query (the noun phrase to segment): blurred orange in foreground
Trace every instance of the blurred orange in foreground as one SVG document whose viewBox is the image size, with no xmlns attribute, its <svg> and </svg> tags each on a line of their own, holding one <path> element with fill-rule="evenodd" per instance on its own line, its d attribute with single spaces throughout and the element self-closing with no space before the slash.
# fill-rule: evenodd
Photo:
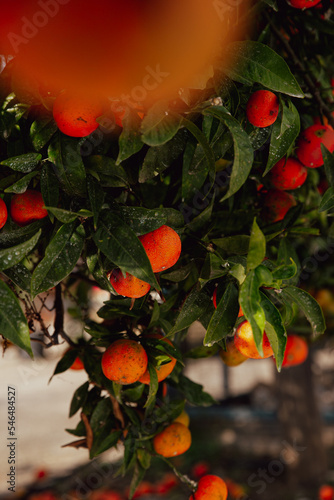
<svg viewBox="0 0 334 500">
<path fill-rule="evenodd" d="M 17 0 L 2 7 L 0 22 L 0 53 L 12 55 L 17 58 L 23 78 L 33 76 L 55 90 L 70 88 L 86 93 L 101 94 L 114 97 L 122 97 L 137 102 L 169 96 L 179 88 L 189 85 L 195 77 L 206 72 L 232 36 L 227 27 L 233 26 L 237 17 L 237 11 L 224 1 L 208 2 L 204 0 L 162 0 L 158 2 L 133 0 L 102 0 L 98 2 L 77 0 Z M 243 7 L 238 4 L 238 15 Z"/>
</svg>

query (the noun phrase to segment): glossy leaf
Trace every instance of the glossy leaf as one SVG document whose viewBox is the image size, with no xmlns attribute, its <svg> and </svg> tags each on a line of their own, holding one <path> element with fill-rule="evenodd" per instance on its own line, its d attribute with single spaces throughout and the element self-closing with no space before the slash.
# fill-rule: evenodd
<svg viewBox="0 0 334 500">
<path fill-rule="evenodd" d="M 135 110 L 130 110 L 125 116 L 122 121 L 123 129 L 120 135 L 119 140 L 119 152 L 117 160 L 115 165 L 118 165 L 123 161 L 130 157 L 141 150 L 144 144 L 141 138 L 140 127 L 141 123 L 141 119 L 138 114 Z"/>
<path fill-rule="evenodd" d="M 88 167 L 88 171 L 93 175 L 98 177 L 104 187 L 124 187 L 128 186 L 128 177 L 125 171 L 121 165 L 116 165 L 116 161 L 107 156 L 103 155 L 92 155 L 85 159 L 86 166 Z"/>
<path fill-rule="evenodd" d="M 27 268 L 21 263 L 19 263 L 3 271 L 3 274 L 9 278 L 13 283 L 27 293 L 30 294 L 31 284 L 31 274 Z"/>
<path fill-rule="evenodd" d="M 89 382 L 87 381 L 78 388 L 74 393 L 71 403 L 70 408 L 69 417 L 72 417 L 84 404 L 87 398 L 89 386 Z"/>
<path fill-rule="evenodd" d="M 211 305 L 211 300 L 209 296 L 202 291 L 198 291 L 195 287 L 190 293 L 186 299 L 180 312 L 177 318 L 174 326 L 171 331 L 168 332 L 168 337 L 172 335 L 177 332 L 189 327 L 193 322 L 199 319 L 201 315 L 205 313 L 206 309 Z"/>
<path fill-rule="evenodd" d="M 150 146 L 159 146 L 165 144 L 175 136 L 179 129 L 182 118 L 175 114 L 171 114 L 167 111 L 168 107 L 167 102 L 158 102 L 152 106 L 143 120 L 140 129 L 142 134 L 141 139 L 144 143 Z"/>
<path fill-rule="evenodd" d="M 288 286 L 283 289 L 282 293 L 292 301 L 295 302 L 304 314 L 309 322 L 311 326 L 314 337 L 324 333 L 326 326 L 322 310 L 320 306 L 316 300 L 306 291 L 296 287 L 292 286 Z"/>
<path fill-rule="evenodd" d="M 221 200 L 222 201 L 228 198 L 234 194 L 240 189 L 247 179 L 253 163 L 254 151 L 248 136 L 239 123 L 223 106 L 214 106 L 205 110 L 205 114 L 210 114 L 220 119 L 228 128 L 232 136 L 234 147 L 234 158 L 233 165 L 228 192 L 225 195 Z"/>
<path fill-rule="evenodd" d="M 33 237 L 26 241 L 13 247 L 7 248 L 0 251 L 0 270 L 2 271 L 18 264 L 25 256 L 29 254 L 36 245 L 41 235 L 41 230 L 39 230 Z"/>
<path fill-rule="evenodd" d="M 5 193 L 12 193 L 19 194 L 24 193 L 27 189 L 29 185 L 31 180 L 39 173 L 37 172 L 31 172 L 26 175 L 10 186 L 5 189 Z"/>
<path fill-rule="evenodd" d="M 33 355 L 31 347 L 29 329 L 28 324 L 18 300 L 12 291 L 4 282 L 0 280 L 0 300 L 1 304 L 0 313 L 0 330 L 2 335 L 11 342 L 21 348 L 28 353 L 32 359 Z"/>
<path fill-rule="evenodd" d="M 133 230 L 119 217 L 113 212 L 105 211 L 101 213 L 97 230 L 93 236 L 93 240 L 102 253 L 108 257 L 108 259 L 123 270 L 150 284 L 159 290 L 160 289 L 153 272 L 147 255 L 142 245 Z"/>
<path fill-rule="evenodd" d="M 280 371 L 284 357 L 285 350 L 287 338 L 286 331 L 280 312 L 264 293 L 260 292 L 261 301 L 260 303 L 265 315 L 265 330 L 271 346 L 273 350 L 277 368 Z"/>
<path fill-rule="evenodd" d="M 120 215 L 136 234 L 139 235 L 145 234 L 159 228 L 163 225 L 166 225 L 174 227 L 183 227 L 184 221 L 182 214 L 177 210 L 170 208 L 147 209 L 142 207 L 119 206 Z"/>
<path fill-rule="evenodd" d="M 218 303 L 214 314 L 213 314 L 206 333 L 203 343 L 206 346 L 211 346 L 216 343 L 221 341 L 224 338 L 232 333 L 234 328 L 235 323 L 238 316 L 239 309 L 238 296 L 238 291 L 234 284 L 229 283 L 221 299 Z"/>
<path fill-rule="evenodd" d="M 54 166 L 55 172 L 62 188 L 68 195 L 84 197 L 86 192 L 85 181 L 86 173 L 82 158 L 80 154 L 79 143 L 77 139 L 66 136 L 58 132 L 53 139 L 48 149 L 49 158 Z"/>
<path fill-rule="evenodd" d="M 249 40 L 247 41 L 239 41 L 229 44 L 227 48 L 228 52 L 231 57 L 233 62 L 224 70 L 231 79 L 250 86 L 257 82 L 271 90 L 296 97 L 302 98 L 304 95 L 297 81 L 293 75 L 284 59 L 268 46 L 258 42 Z"/>
<path fill-rule="evenodd" d="M 51 116 L 45 118 L 41 118 L 34 121 L 31 126 L 30 131 L 30 138 L 34 147 L 36 151 L 40 151 L 51 139 L 52 137 L 58 129 L 57 125 Z"/>
<path fill-rule="evenodd" d="M 1 162 L 1 165 L 7 166 L 15 171 L 24 173 L 28 173 L 34 170 L 39 164 L 42 158 L 42 155 L 35 153 L 28 153 L 19 156 L 6 159 Z"/>
<path fill-rule="evenodd" d="M 321 144 L 321 149 L 322 155 L 324 162 L 324 167 L 326 176 L 331 188 L 334 188 L 334 154 L 329 151 L 324 145 L 325 144 Z"/>
<path fill-rule="evenodd" d="M 264 235 L 260 229 L 255 219 L 254 218 L 251 234 L 247 259 L 247 267 L 246 272 L 250 271 L 260 265 L 265 257 L 266 251 L 266 240 Z"/>
<path fill-rule="evenodd" d="M 85 233 L 83 227 L 79 226 L 75 223 L 64 224 L 57 232 L 46 248 L 44 257 L 39 263 L 33 272 L 32 281 L 32 295 L 35 296 L 53 287 L 66 277 L 74 268 L 83 250 Z"/>
</svg>

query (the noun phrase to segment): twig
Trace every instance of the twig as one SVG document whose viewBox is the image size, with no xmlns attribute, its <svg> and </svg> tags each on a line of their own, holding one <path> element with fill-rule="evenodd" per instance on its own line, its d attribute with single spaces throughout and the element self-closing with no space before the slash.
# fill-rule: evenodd
<svg viewBox="0 0 334 500">
<path fill-rule="evenodd" d="M 310 76 L 301 60 L 297 56 L 295 52 L 291 46 L 289 42 L 279 30 L 274 25 L 267 14 L 267 18 L 271 26 L 272 30 L 276 36 L 284 46 L 287 52 L 290 56 L 296 66 L 300 69 L 303 74 L 304 79 L 307 86 L 311 94 L 318 104 L 321 112 L 325 115 L 328 120 L 328 124 L 334 128 L 334 117 L 331 111 L 327 105 L 323 100 L 318 89 Z"/>
</svg>

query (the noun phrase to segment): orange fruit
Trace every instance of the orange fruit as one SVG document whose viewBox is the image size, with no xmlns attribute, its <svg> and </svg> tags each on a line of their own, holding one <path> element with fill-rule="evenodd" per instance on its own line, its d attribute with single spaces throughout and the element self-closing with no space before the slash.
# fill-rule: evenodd
<svg viewBox="0 0 334 500">
<path fill-rule="evenodd" d="M 174 368 L 177 360 L 173 357 L 171 357 L 171 361 L 165 364 L 155 367 L 158 377 L 158 382 L 162 381 L 170 375 Z M 173 346 L 172 342 L 168 338 L 164 338 L 161 334 L 151 334 L 146 337 L 149 338 L 154 338 L 161 339 L 165 342 L 172 346 Z M 140 377 L 139 382 L 146 384 L 150 384 L 150 377 L 149 372 L 147 369 L 144 374 Z"/>
<path fill-rule="evenodd" d="M 21 226 L 26 225 L 36 220 L 42 219 L 47 217 L 48 213 L 44 206 L 45 205 L 43 200 L 42 195 L 39 191 L 31 190 L 27 189 L 24 193 L 20 194 L 14 194 L 11 199 L 10 212 L 12 218 L 14 222 Z"/>
<path fill-rule="evenodd" d="M 131 384 L 139 380 L 139 379 L 147 369 L 147 355 L 143 347 L 137 341 L 126 339 L 120 339 L 112 343 L 103 354 L 101 363 L 103 373 L 108 379 L 123 385 Z"/>
<path fill-rule="evenodd" d="M 226 339 L 226 350 L 222 349 L 219 352 L 220 357 L 225 364 L 230 367 L 239 365 L 248 359 L 248 357 L 244 355 L 239 351 L 235 345 L 234 338 L 235 337 L 231 338 Z"/>
<path fill-rule="evenodd" d="M 91 496 L 91 500 L 123 500 L 123 498 L 118 492 L 111 490 L 106 489 L 108 490 L 97 490 L 92 492 Z"/>
<path fill-rule="evenodd" d="M 181 241 L 179 235 L 171 227 L 164 225 L 153 231 L 139 237 L 140 240 L 146 252 L 151 264 L 154 273 L 158 273 L 171 267 L 176 263 L 179 258 L 181 251 Z"/>
<path fill-rule="evenodd" d="M 249 358 L 257 359 L 261 359 L 270 357 L 273 355 L 273 351 L 267 336 L 264 331 L 263 338 L 263 357 L 258 353 L 254 339 L 252 329 L 250 323 L 247 321 L 243 321 L 237 328 L 234 340 L 235 347 L 239 350 L 240 353 Z"/>
<path fill-rule="evenodd" d="M 190 422 L 190 418 L 188 414 L 184 409 L 180 414 L 179 416 L 174 419 L 174 422 L 179 422 L 183 424 L 187 427 L 189 427 Z"/>
<path fill-rule="evenodd" d="M 8 213 L 6 204 L 5 203 L 1 197 L 0 199 L 0 229 L 5 225 L 8 217 Z"/>
<path fill-rule="evenodd" d="M 287 0 L 287 3 L 291 6 L 298 9 L 304 9 L 312 7 L 320 3 L 322 1 L 320 0 Z"/>
<path fill-rule="evenodd" d="M 303 363 L 306 359 L 308 355 L 308 345 L 304 339 L 296 335 L 288 335 L 287 341 L 282 367 L 296 366 Z"/>
<path fill-rule="evenodd" d="M 84 369 L 84 365 L 82 361 L 79 357 L 76 357 L 76 358 L 70 368 L 70 369 L 75 370 L 80 370 Z"/>
<path fill-rule="evenodd" d="M 190 448 L 191 444 L 191 434 L 188 428 L 183 424 L 179 422 L 173 422 L 162 431 L 156 435 L 153 439 L 153 446 L 156 453 L 164 457 L 168 458 L 177 456 L 184 453 Z"/>
<path fill-rule="evenodd" d="M 265 193 L 263 195 L 263 203 L 261 213 L 261 217 L 267 222 L 277 222 L 284 219 L 286 214 L 290 208 L 296 205 L 296 201 L 294 197 L 290 194 L 282 190 L 276 189 L 270 189 Z"/>
<path fill-rule="evenodd" d="M 334 489 L 332 486 L 328 485 L 322 485 L 319 490 L 319 492 L 318 496 L 319 500 L 334 500 Z"/>
<path fill-rule="evenodd" d="M 189 500 L 226 500 L 228 493 L 227 486 L 224 480 L 217 476 L 213 475 L 205 475 L 199 480 L 197 489 L 195 493 L 190 496 Z"/>
<path fill-rule="evenodd" d="M 99 125 L 96 118 L 102 115 L 103 112 L 100 104 L 96 102 L 90 102 L 85 98 L 69 94 L 65 91 L 57 96 L 53 108 L 53 116 L 60 131 L 65 134 L 72 137 L 84 137 L 90 135 L 93 131 L 97 129 Z"/>
<path fill-rule="evenodd" d="M 246 108 L 246 114 L 248 119 L 250 123 L 257 127 L 263 128 L 272 125 L 276 120 L 278 115 L 279 109 L 279 101 L 277 97 L 273 92 L 266 90 L 258 90 L 251 95 L 248 101 Z"/>
<path fill-rule="evenodd" d="M 332 128 L 324 125 L 315 124 L 305 129 L 300 135 L 297 144 L 296 154 L 300 162 L 307 167 L 312 168 L 317 168 L 323 165 L 323 160 L 321 148 L 322 143 L 330 152 L 334 152 L 334 132 Z"/>
<path fill-rule="evenodd" d="M 142 297 L 148 293 L 150 289 L 150 285 L 147 283 L 126 272 L 126 277 L 123 276 L 122 271 L 118 269 L 113 271 L 110 277 L 110 281 L 113 287 L 118 294 L 128 297 L 133 298 L 138 298 Z"/>
<path fill-rule="evenodd" d="M 292 190 L 297 188 L 301 186 L 305 181 L 307 177 L 307 169 L 297 160 L 293 158 L 289 158 L 287 159 L 283 157 L 280 161 L 276 163 L 270 172 L 270 179 L 271 183 L 275 188 L 285 190 Z"/>
</svg>

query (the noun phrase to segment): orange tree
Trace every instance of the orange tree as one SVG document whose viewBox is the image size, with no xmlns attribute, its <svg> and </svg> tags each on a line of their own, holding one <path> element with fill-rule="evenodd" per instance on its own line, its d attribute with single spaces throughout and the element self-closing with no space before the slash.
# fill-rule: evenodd
<svg viewBox="0 0 334 500">
<path fill-rule="evenodd" d="M 286 332 L 297 321 L 307 321 L 309 325 L 305 337 L 308 343 L 326 330 L 321 307 L 306 290 L 313 269 L 304 269 L 316 241 L 323 241 L 330 258 L 333 229 L 325 215 L 334 209 L 333 54 L 330 39 L 333 33 L 332 2 L 291 2 L 270 0 L 253 2 L 240 21 L 255 13 L 256 25 L 243 39 L 236 39 L 226 47 L 234 62 L 227 67 L 218 67 L 194 88 L 182 89 L 175 100 L 130 105 L 113 102 L 86 105 L 76 98 L 72 115 L 68 100 L 33 82 L 21 82 L 15 75 L 15 57 L 0 74 L 0 187 L 1 193 L 0 272 L 0 327 L 5 346 L 12 342 L 32 356 L 33 322 L 39 322 L 46 348 L 66 341 L 70 347 L 57 365 L 54 374 L 83 366 L 88 380 L 76 390 L 69 409 L 72 417 L 80 410 L 78 425 L 69 432 L 78 438 L 71 445 L 87 447 L 91 459 L 124 441 L 123 472 L 134 469 L 130 498 L 157 453 L 153 443 L 183 410 L 185 404 L 206 406 L 215 403 L 211 396 L 182 373 L 185 359 L 208 357 L 225 350 L 239 325 L 246 320 L 260 358 L 264 331 L 271 347 L 279 371 L 283 362 L 287 339 Z M 64 329 L 64 297 L 71 294 L 85 323 L 85 334 L 77 341 Z M 121 340 L 132 347 L 140 344 L 141 364 L 138 368 L 129 350 L 118 352 L 117 369 L 130 368 L 131 379 L 107 377 L 113 371 L 112 344 Z M 110 298 L 97 313 L 102 322 L 90 320 L 87 311 L 89 289 L 96 286 L 110 293 Z M 188 328 L 196 319 L 207 329 L 202 346 L 188 352 L 184 348 Z M 54 298 L 54 329 L 45 326 L 37 298 L 45 293 Z M 152 255 L 171 259 L 154 273 Z M 174 238 L 160 248 L 165 227 Z M 78 123 L 89 121 L 89 131 L 78 131 Z M 193 492 L 197 485 L 183 477 Z M 172 398 L 165 389 L 173 386 Z M 63 102 L 70 118 L 61 110 Z M 165 381 L 157 375 L 167 373 Z M 145 372 L 145 384 L 139 380 Z"/>
</svg>

